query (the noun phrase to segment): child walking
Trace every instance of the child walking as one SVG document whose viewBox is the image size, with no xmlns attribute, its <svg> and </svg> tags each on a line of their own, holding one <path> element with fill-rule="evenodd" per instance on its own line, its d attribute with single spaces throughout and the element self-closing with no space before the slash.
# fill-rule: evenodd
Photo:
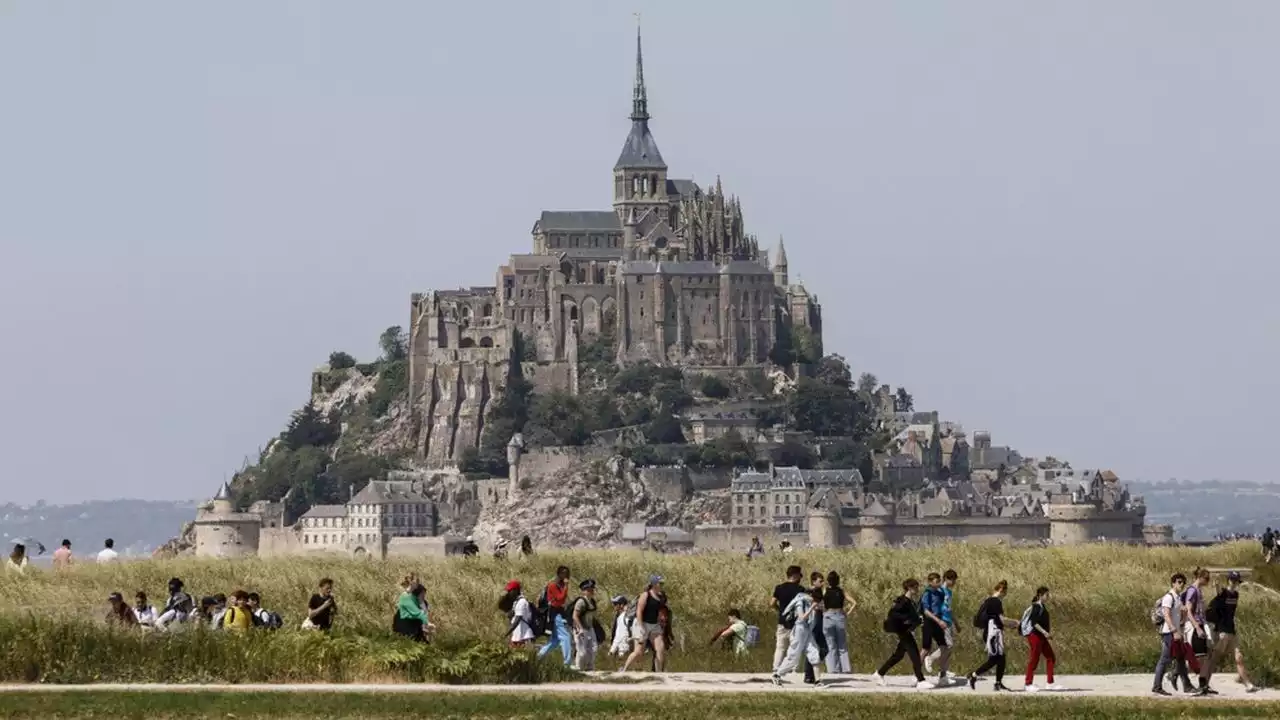
<svg viewBox="0 0 1280 720">
<path fill-rule="evenodd" d="M 1037 589 L 1032 603 L 1024 613 L 1020 629 L 1023 635 L 1027 638 L 1030 648 L 1024 683 L 1024 691 L 1034 693 L 1040 690 L 1033 682 L 1036 669 L 1042 656 L 1044 658 L 1047 684 L 1046 689 L 1052 691 L 1060 691 L 1065 689 L 1054 682 L 1054 670 L 1056 658 L 1050 642 L 1052 636 L 1050 630 L 1050 616 L 1045 604 L 1049 594 L 1049 587 L 1042 586 Z"/>
</svg>

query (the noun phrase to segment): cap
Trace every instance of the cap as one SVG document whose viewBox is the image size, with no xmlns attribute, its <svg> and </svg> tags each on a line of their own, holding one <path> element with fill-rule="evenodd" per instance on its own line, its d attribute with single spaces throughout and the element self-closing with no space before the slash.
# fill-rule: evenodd
<svg viewBox="0 0 1280 720">
<path fill-rule="evenodd" d="M 1242 580 L 1241 572 L 1236 571 L 1230 571 L 1227 575 L 1228 580 L 1238 582 Z"/>
<path fill-rule="evenodd" d="M 611 603 L 615 605 L 624 605 L 628 604 L 628 600 L 625 595 L 614 596 L 611 600 Z"/>
<path fill-rule="evenodd" d="M 579 585 L 580 590 L 587 590 L 596 588 L 596 583 L 594 579 L 589 578 L 582 581 Z"/>
<path fill-rule="evenodd" d="M 121 593 L 117 592 L 111 592 L 107 600 L 111 602 L 123 602 L 123 597 Z"/>
<path fill-rule="evenodd" d="M 655 574 L 650 576 L 648 582 L 649 586 L 657 585 L 663 581 L 663 576 Z"/>
<path fill-rule="evenodd" d="M 469 535 L 465 538 L 466 543 L 467 542 L 473 542 L 473 536 Z"/>
<path fill-rule="evenodd" d="M 521 585 L 520 581 L 516 580 L 512 580 L 507 583 L 505 587 L 505 591 L 508 592 L 521 589 Z"/>
</svg>

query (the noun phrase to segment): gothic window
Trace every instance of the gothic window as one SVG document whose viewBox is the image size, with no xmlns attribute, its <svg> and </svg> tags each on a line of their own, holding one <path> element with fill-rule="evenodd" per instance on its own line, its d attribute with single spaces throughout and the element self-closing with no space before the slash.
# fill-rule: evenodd
<svg viewBox="0 0 1280 720">
<path fill-rule="evenodd" d="M 632 196 L 637 195 L 641 193 L 641 180 L 638 176 L 633 178 L 632 187 Z"/>
<path fill-rule="evenodd" d="M 482 312 L 483 312 L 483 317 L 488 318 L 492 317 L 493 313 L 492 305 L 488 304 L 484 304 Z"/>
<path fill-rule="evenodd" d="M 491 348 L 494 346 L 494 342 L 492 338 L 488 336 L 483 336 L 480 341 L 480 347 L 485 348 Z"/>
<path fill-rule="evenodd" d="M 641 190 L 643 194 L 647 195 L 650 191 L 649 177 L 646 176 L 642 178 Z"/>
</svg>

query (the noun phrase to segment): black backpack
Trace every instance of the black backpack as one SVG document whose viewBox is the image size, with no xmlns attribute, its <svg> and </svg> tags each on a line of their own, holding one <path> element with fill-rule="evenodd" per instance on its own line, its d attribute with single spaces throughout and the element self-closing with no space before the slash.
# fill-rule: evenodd
<svg viewBox="0 0 1280 720">
<path fill-rule="evenodd" d="M 1221 609 L 1225 600 L 1223 592 L 1221 590 L 1208 604 L 1205 613 L 1205 621 L 1212 625 L 1216 625 L 1221 620 Z"/>
<path fill-rule="evenodd" d="M 988 602 L 985 599 L 980 605 L 973 619 L 973 624 L 975 628 L 982 630 L 986 629 L 988 620 L 987 611 Z"/>
</svg>

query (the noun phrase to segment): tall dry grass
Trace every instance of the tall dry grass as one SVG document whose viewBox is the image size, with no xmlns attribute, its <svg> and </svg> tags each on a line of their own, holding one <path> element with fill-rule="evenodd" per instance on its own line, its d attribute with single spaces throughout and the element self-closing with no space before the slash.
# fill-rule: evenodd
<svg viewBox="0 0 1280 720">
<path fill-rule="evenodd" d="M 673 670 L 726 670 L 766 672 L 770 665 L 775 614 L 767 608 L 772 589 L 792 561 L 806 570 L 837 570 L 859 605 L 849 625 L 854 671 L 869 672 L 892 648 L 880 627 L 886 610 L 904 578 L 954 568 L 961 575 L 955 603 L 961 638 L 953 668 L 965 671 L 982 659 L 970 619 L 994 582 L 1005 578 L 1010 584 L 1007 613 L 1019 615 L 1038 584 L 1051 586 L 1055 639 L 1061 673 L 1143 672 L 1154 666 L 1159 642 L 1146 618 L 1153 603 L 1167 587 L 1170 573 L 1199 567 L 1253 566 L 1258 556 L 1252 542 L 1202 549 L 1133 547 L 1112 545 L 1025 549 L 956 544 L 933 548 L 803 551 L 787 557 L 776 553 L 749 562 L 741 553 L 673 557 L 629 551 L 548 551 L 528 560 L 442 559 L 371 561 L 305 558 L 230 561 L 188 560 L 124 562 L 107 566 L 81 565 L 64 572 L 40 572 L 24 578 L 0 577 L 0 616 L 6 628 L 19 618 L 33 616 L 44 621 L 37 633 L 69 624 L 78 627 L 103 615 L 109 592 L 131 593 L 142 588 L 162 605 L 166 581 L 181 576 L 194 596 L 244 589 L 261 592 L 265 606 L 282 613 L 290 630 L 253 641 L 260 652 L 279 644 L 281 663 L 293 652 L 313 652 L 307 648 L 290 648 L 286 643 L 318 642 L 293 637 L 317 580 L 325 575 L 336 580 L 339 638 L 387 639 L 399 578 L 412 571 L 424 580 L 441 644 L 430 652 L 501 644 L 506 620 L 495 608 L 503 584 L 512 578 L 523 580 L 531 597 L 562 563 L 571 567 L 575 579 L 596 578 L 603 607 L 608 596 L 621 593 L 633 598 L 651 572 L 663 575 L 675 617 L 677 648 L 668 667 Z M 1245 589 L 1238 614 L 1243 647 L 1255 672 L 1266 678 L 1280 655 L 1280 598 L 1270 593 Z M 738 660 L 707 644 L 733 606 L 762 630 L 762 646 Z M 373 677 L 386 668 L 375 663 L 337 673 L 351 679 Z M 146 654 L 150 640 L 143 638 L 128 654 Z M 1024 649 L 1014 639 L 1011 661 L 1016 667 Z M 216 636 L 191 650 L 209 653 Z M 226 643 L 233 657 L 238 646 Z"/>
</svg>

